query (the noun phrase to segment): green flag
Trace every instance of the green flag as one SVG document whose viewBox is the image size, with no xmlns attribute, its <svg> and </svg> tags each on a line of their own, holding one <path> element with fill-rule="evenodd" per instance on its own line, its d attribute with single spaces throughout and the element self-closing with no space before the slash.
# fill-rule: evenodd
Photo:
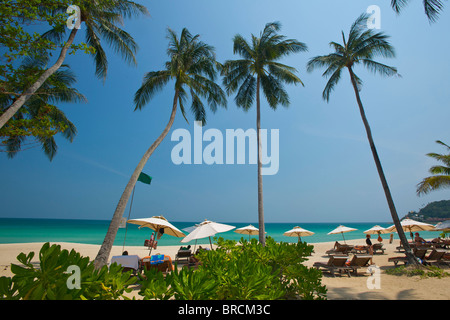
<svg viewBox="0 0 450 320">
<path fill-rule="evenodd" d="M 152 177 L 142 172 L 141 172 L 139 177 L 138 180 L 139 181 L 143 183 L 148 184 L 150 185 L 152 180 Z"/>
</svg>

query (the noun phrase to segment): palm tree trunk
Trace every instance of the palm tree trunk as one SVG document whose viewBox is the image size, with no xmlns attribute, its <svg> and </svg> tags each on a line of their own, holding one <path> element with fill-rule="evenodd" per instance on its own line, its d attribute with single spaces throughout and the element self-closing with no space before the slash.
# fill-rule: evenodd
<svg viewBox="0 0 450 320">
<path fill-rule="evenodd" d="M 68 51 L 73 42 L 76 35 L 78 29 L 74 28 L 71 32 L 68 40 L 61 50 L 59 57 L 53 66 L 46 70 L 38 79 L 38 80 L 19 96 L 14 102 L 0 117 L 0 129 L 9 121 L 26 102 L 43 84 L 46 80 L 60 68 L 64 61 Z"/>
<path fill-rule="evenodd" d="M 265 246 L 265 231 L 264 218 L 263 195 L 263 185 L 262 172 L 261 174 L 262 168 L 262 149 L 260 135 L 261 126 L 260 123 L 260 78 L 261 77 L 257 76 L 257 90 L 256 94 L 257 114 L 257 139 L 258 149 L 257 153 L 258 163 L 258 212 L 259 234 L 259 240 L 262 245 Z"/>
<path fill-rule="evenodd" d="M 360 112 L 365 128 L 369 142 L 372 153 L 376 166 L 387 201 L 393 221 L 403 247 L 405 248 L 406 255 L 410 264 L 414 265 L 418 265 L 418 263 L 414 256 L 408 243 L 408 241 L 401 226 L 400 222 L 387 181 L 384 174 L 381 164 L 373 139 L 368 121 L 365 115 L 365 113 L 360 97 L 359 92 L 355 78 L 351 67 L 348 67 L 352 84 L 355 92 L 356 97 Z"/>
<path fill-rule="evenodd" d="M 149 158 L 155 150 L 160 144 L 169 132 L 174 122 L 177 109 L 177 103 L 180 91 L 176 90 L 173 102 L 172 112 L 168 123 L 162 133 L 145 153 L 132 175 L 119 201 L 102 245 L 95 259 L 94 264 L 97 270 L 99 269 L 107 263 L 119 226 L 120 222 L 125 210 L 128 201 L 138 178 Z"/>
</svg>

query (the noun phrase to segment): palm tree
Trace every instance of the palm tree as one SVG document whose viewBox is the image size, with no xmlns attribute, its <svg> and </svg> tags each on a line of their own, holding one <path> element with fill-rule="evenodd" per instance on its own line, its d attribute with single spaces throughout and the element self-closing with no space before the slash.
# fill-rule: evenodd
<svg viewBox="0 0 450 320">
<path fill-rule="evenodd" d="M 72 142 L 77 132 L 75 125 L 67 119 L 63 111 L 57 108 L 54 104 L 64 102 L 76 103 L 77 102 L 87 102 L 86 98 L 71 86 L 76 82 L 76 78 L 74 74 L 67 65 L 62 65 L 62 67 L 50 76 L 46 81 L 13 117 L 0 131 L 0 138 L 9 158 L 13 158 L 25 145 L 27 149 L 36 146 L 41 145 L 42 149 L 47 157 L 52 160 L 57 151 L 57 146 L 54 137 L 57 133 L 62 133 L 63 137 Z M 13 93 L 22 90 L 27 86 L 26 79 L 30 76 L 43 71 L 48 61 L 48 57 L 37 57 L 25 59 L 19 70 L 23 75 L 24 79 L 18 83 L 9 82 L 7 90 L 12 94 L 4 94 L 0 95 L 0 107 L 10 104 L 14 97 Z M 30 141 L 30 136 L 34 136 L 34 140 Z"/>
<path fill-rule="evenodd" d="M 401 226 L 400 222 L 381 164 L 373 139 L 371 131 L 361 100 L 359 93 L 361 89 L 362 83 L 361 79 L 354 73 L 354 67 L 361 64 L 371 71 L 379 74 L 383 76 L 393 76 L 398 74 L 396 68 L 388 66 L 373 60 L 374 57 L 381 56 L 387 58 L 391 58 L 395 57 L 395 51 L 391 44 L 387 41 L 389 37 L 381 32 L 377 33 L 370 29 L 367 29 L 367 22 L 368 16 L 364 13 L 352 25 L 348 38 L 347 40 L 342 32 L 343 45 L 332 41 L 330 45 L 335 51 L 329 55 L 313 57 L 307 64 L 307 70 L 311 72 L 318 67 L 325 67 L 326 69 L 322 76 L 329 77 L 322 96 L 324 100 L 329 101 L 330 95 L 341 78 L 342 71 L 346 68 L 348 70 L 355 94 L 361 117 L 364 124 L 367 136 L 376 166 L 392 217 L 401 241 L 406 250 L 410 263 L 416 263 Z"/>
<path fill-rule="evenodd" d="M 137 91 L 134 98 L 135 110 L 141 110 L 153 97 L 157 92 L 161 90 L 172 80 L 174 84 L 174 95 L 171 114 L 169 121 L 162 133 L 145 153 L 131 177 L 121 197 L 114 214 L 106 236 L 95 261 L 95 265 L 98 269 L 106 263 L 118 229 L 119 223 L 123 214 L 129 198 L 140 174 L 151 155 L 164 139 L 173 125 L 178 107 L 186 120 L 184 105 L 188 96 L 191 95 L 191 109 L 195 116 L 196 121 L 201 121 L 204 125 L 206 121 L 206 110 L 201 98 L 206 99 L 211 110 L 215 112 L 218 106 L 226 106 L 226 96 L 222 89 L 215 82 L 217 71 L 217 63 L 215 59 L 214 48 L 199 40 L 199 35 L 192 36 L 188 30 L 184 27 L 179 38 L 174 31 L 168 29 L 169 46 L 167 51 L 170 60 L 165 63 L 165 69 L 160 71 L 153 71 L 145 74 L 142 85 Z"/>
<path fill-rule="evenodd" d="M 436 22 L 440 13 L 443 9 L 444 5 L 442 0 L 423 0 L 423 2 L 425 13 L 430 22 Z M 391 0 L 391 5 L 394 10 L 398 13 L 408 4 L 409 0 Z"/>
<path fill-rule="evenodd" d="M 135 53 L 138 47 L 131 35 L 116 25 L 123 23 L 123 18 L 128 17 L 137 16 L 141 14 L 148 14 L 147 9 L 143 6 L 127 0 L 79 0 L 74 3 L 80 7 L 81 15 L 82 29 L 86 30 L 86 43 L 95 50 L 94 57 L 97 77 L 105 79 L 107 72 L 108 64 L 106 55 L 101 42 L 101 37 L 117 52 L 122 55 L 127 62 L 131 64 L 136 64 L 134 53 Z M 22 92 L 22 94 L 15 99 L 13 103 L 4 110 L 0 117 L 0 129 L 4 126 L 25 103 L 42 85 L 46 80 L 62 66 L 67 54 L 73 43 L 78 30 L 77 28 L 73 28 L 70 33 L 68 39 L 62 48 L 59 57 L 53 65 L 40 75 L 38 79 Z M 61 42 L 63 39 L 68 29 L 63 26 L 57 26 L 42 36 Z M 66 12 L 67 7 L 62 6 L 53 13 L 57 14 Z"/>
<path fill-rule="evenodd" d="M 443 163 L 443 165 L 434 166 L 429 169 L 429 172 L 434 175 L 423 179 L 417 186 L 417 193 L 420 197 L 420 195 L 429 193 L 431 191 L 437 190 L 442 188 L 446 188 L 450 187 L 450 154 L 445 155 L 434 153 L 429 153 L 426 155 L 432 158 Z M 450 146 L 438 140 L 435 142 L 447 148 L 448 151 L 450 151 Z"/>
<path fill-rule="evenodd" d="M 264 246 L 265 238 L 263 196 L 263 184 L 261 171 L 262 167 L 262 154 L 260 136 L 261 125 L 260 120 L 260 92 L 261 88 L 271 108 L 275 110 L 279 104 L 286 107 L 290 104 L 289 97 L 282 84 L 304 84 L 295 74 L 296 70 L 292 67 L 279 63 L 278 60 L 292 53 L 307 51 L 307 46 L 303 43 L 278 34 L 281 26 L 278 22 L 266 24 L 264 30 L 260 33 L 259 37 L 252 35 L 251 43 L 247 42 L 241 35 L 236 35 L 233 40 L 234 46 L 234 54 L 239 54 L 243 59 L 226 61 L 222 68 L 223 82 L 229 95 L 237 91 L 235 99 L 236 105 L 248 111 L 256 99 L 258 159 L 258 210 L 259 232 L 259 240 Z"/>
</svg>

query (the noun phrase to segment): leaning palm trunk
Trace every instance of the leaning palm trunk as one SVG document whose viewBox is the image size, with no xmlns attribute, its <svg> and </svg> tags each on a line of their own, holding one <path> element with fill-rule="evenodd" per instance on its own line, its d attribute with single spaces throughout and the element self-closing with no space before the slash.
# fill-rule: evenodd
<svg viewBox="0 0 450 320">
<path fill-rule="evenodd" d="M 352 84 L 354 89 L 362 120 L 364 124 L 367 135 L 372 153 L 376 166 L 384 191 L 386 197 L 393 221 L 402 244 L 405 249 L 406 255 L 410 264 L 414 265 L 418 265 L 417 259 L 415 259 L 402 228 L 400 222 L 389 188 L 388 184 L 385 177 L 381 164 L 373 139 L 368 121 L 365 115 L 364 109 L 360 97 L 359 92 L 354 74 L 351 67 L 348 67 Z"/>
<path fill-rule="evenodd" d="M 44 83 L 46 80 L 60 68 L 64 61 L 68 51 L 72 44 L 76 35 L 78 29 L 74 28 L 71 32 L 68 40 L 61 50 L 60 54 L 55 64 L 44 72 L 33 85 L 32 85 L 16 99 L 12 105 L 0 116 L 0 129 L 8 122 L 27 101 Z"/>
<path fill-rule="evenodd" d="M 257 153 L 258 169 L 258 213 L 259 235 L 259 240 L 264 247 L 265 243 L 265 231 L 264 218 L 263 195 L 263 190 L 262 167 L 262 149 L 260 135 L 261 126 L 260 123 L 260 78 L 258 75 L 257 80 L 257 90 L 256 94 L 257 104 L 257 141 L 258 149 Z"/>
<path fill-rule="evenodd" d="M 157 147 L 159 146 L 170 130 L 174 122 L 177 108 L 177 101 L 180 93 L 176 90 L 174 99 L 172 111 L 169 122 L 162 133 L 145 153 L 132 175 L 119 201 L 102 245 L 95 259 L 94 264 L 97 269 L 99 269 L 107 263 L 122 217 L 134 187 L 142 171 L 148 160 Z"/>
</svg>

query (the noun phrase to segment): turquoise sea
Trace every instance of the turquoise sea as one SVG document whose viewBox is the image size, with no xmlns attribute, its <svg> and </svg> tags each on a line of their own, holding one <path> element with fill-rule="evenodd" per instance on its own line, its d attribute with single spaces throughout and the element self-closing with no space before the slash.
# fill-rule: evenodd
<svg viewBox="0 0 450 320">
<path fill-rule="evenodd" d="M 80 220 L 58 219 L 26 219 L 0 218 L 0 243 L 56 242 L 68 242 L 100 245 L 103 241 L 109 225 L 109 221 L 103 220 Z M 315 233 L 314 235 L 302 238 L 302 240 L 311 243 L 337 241 L 342 241 L 342 235 L 327 235 L 327 233 L 338 227 L 340 223 L 266 223 L 266 233 L 277 241 L 290 242 L 297 242 L 297 237 L 287 237 L 282 234 L 296 226 L 301 227 Z M 145 228 L 139 229 L 137 225 L 128 224 L 127 228 L 119 229 L 114 244 L 122 246 L 124 242 L 128 246 L 140 246 L 144 244 L 145 239 L 149 239 L 152 230 Z M 388 228 L 393 223 L 385 222 L 376 222 L 372 223 L 341 223 L 344 225 L 358 230 L 344 234 L 345 240 L 358 239 L 363 239 L 366 235 L 362 232 L 376 225 Z M 177 238 L 164 234 L 158 242 L 158 246 L 169 245 L 180 245 L 181 238 Z M 232 230 L 216 235 L 228 239 L 239 241 L 242 236 L 248 239 L 248 235 L 241 235 Z M 180 230 L 192 226 L 199 222 L 183 222 L 169 221 Z M 252 224 L 257 227 L 257 223 L 238 223 L 217 221 L 235 226 L 239 228 Z M 423 238 L 434 238 L 439 234 L 436 232 L 419 232 Z M 198 244 L 209 244 L 209 239 L 197 240 Z M 383 238 L 388 239 L 390 234 L 384 234 Z M 394 232 L 394 240 L 399 238 Z"/>
</svg>

